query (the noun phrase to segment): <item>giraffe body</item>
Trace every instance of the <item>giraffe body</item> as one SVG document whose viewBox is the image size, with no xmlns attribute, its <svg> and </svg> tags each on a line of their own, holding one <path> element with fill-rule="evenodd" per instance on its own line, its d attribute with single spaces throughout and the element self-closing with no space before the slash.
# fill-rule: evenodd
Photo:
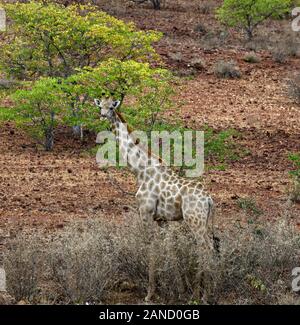
<svg viewBox="0 0 300 325">
<path fill-rule="evenodd" d="M 193 180 L 188 180 L 178 175 L 168 167 L 159 165 L 160 166 L 150 166 L 138 174 L 138 183 L 139 187 L 136 196 L 139 205 L 153 214 L 154 220 L 169 221 L 178 221 L 194 213 L 195 217 L 191 222 L 196 224 L 199 226 L 207 221 L 206 218 L 213 203 L 211 198 L 205 193 L 201 184 Z"/>
<path fill-rule="evenodd" d="M 197 181 L 179 176 L 169 166 L 164 166 L 160 159 L 153 156 L 146 150 L 139 145 L 132 135 L 132 131 L 128 128 L 124 119 L 116 110 L 120 103 L 109 98 L 94 101 L 99 108 L 102 116 L 108 118 L 111 122 L 119 143 L 121 154 L 126 157 L 129 166 L 132 172 L 136 175 L 138 188 L 136 195 L 140 215 L 146 227 L 150 248 L 155 240 L 153 226 L 154 222 L 158 222 L 158 224 L 174 221 L 180 221 L 184 220 L 188 225 L 193 233 L 199 247 L 199 253 L 208 253 L 212 251 L 214 247 L 213 242 L 209 237 L 207 232 L 208 218 L 212 216 L 213 206 L 213 200 L 204 190 L 202 184 Z M 151 300 L 155 290 L 155 268 L 153 256 L 150 251 L 149 274 L 149 281 L 148 294 L 145 300 Z"/>
</svg>

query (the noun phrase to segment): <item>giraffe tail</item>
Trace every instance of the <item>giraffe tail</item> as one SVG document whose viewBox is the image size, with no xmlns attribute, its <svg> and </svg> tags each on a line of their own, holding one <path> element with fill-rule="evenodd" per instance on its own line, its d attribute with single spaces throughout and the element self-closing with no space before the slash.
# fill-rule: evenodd
<svg viewBox="0 0 300 325">
<path fill-rule="evenodd" d="M 215 237 L 214 226 L 214 222 L 215 210 L 215 206 L 213 200 L 210 198 L 209 202 L 208 200 L 209 206 L 209 208 L 207 222 L 207 224 L 210 218 L 211 220 L 212 227 L 213 245 L 214 249 L 219 257 L 220 253 L 220 238 L 216 236 Z"/>
</svg>

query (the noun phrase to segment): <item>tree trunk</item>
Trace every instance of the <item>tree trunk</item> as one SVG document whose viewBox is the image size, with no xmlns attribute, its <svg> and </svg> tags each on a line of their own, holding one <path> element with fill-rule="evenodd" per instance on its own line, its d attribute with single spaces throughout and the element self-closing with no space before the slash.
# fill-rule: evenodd
<svg viewBox="0 0 300 325">
<path fill-rule="evenodd" d="M 160 0 L 152 0 L 153 5 L 155 10 L 160 10 Z"/>
<path fill-rule="evenodd" d="M 82 125 L 77 125 L 72 127 L 74 137 L 79 138 L 82 140 L 83 140 L 83 130 Z"/>
<path fill-rule="evenodd" d="M 253 31 L 255 27 L 255 25 L 253 24 L 250 16 L 248 16 L 247 19 L 247 25 L 245 26 L 245 30 L 247 35 L 248 41 L 252 40 L 253 36 Z"/>
<path fill-rule="evenodd" d="M 54 141 L 54 136 L 53 129 L 51 126 L 49 129 L 45 130 L 45 142 L 44 146 L 46 151 L 51 151 L 53 149 Z"/>
<path fill-rule="evenodd" d="M 75 138 L 80 138 L 78 139 L 83 140 L 83 131 L 82 124 L 80 124 L 72 126 L 73 134 Z M 79 116 L 79 110 L 81 110 L 77 107 L 76 102 L 72 102 L 71 107 L 73 117 L 77 119 Z"/>
<path fill-rule="evenodd" d="M 44 130 L 45 141 L 44 146 L 46 151 L 51 151 L 53 147 L 54 143 L 54 126 L 55 114 L 52 110 L 52 112 L 50 112 L 50 123 Z"/>
</svg>

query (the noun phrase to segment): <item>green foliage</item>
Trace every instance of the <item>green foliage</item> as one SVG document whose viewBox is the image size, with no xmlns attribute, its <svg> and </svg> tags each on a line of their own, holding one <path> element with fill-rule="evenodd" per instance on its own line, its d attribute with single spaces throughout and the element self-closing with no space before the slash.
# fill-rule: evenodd
<svg viewBox="0 0 300 325">
<path fill-rule="evenodd" d="M 51 150 L 53 145 L 54 130 L 58 123 L 64 115 L 66 107 L 65 96 L 56 78 L 42 78 L 37 81 L 28 89 L 17 90 L 12 97 L 15 103 L 15 114 L 21 119 L 23 123 L 38 140 L 43 140 L 43 143 L 46 150 Z"/>
<path fill-rule="evenodd" d="M 258 216 L 262 214 L 262 210 L 258 207 L 256 201 L 252 198 L 239 198 L 237 202 L 237 204 L 239 207 L 240 208 L 246 212 L 252 214 L 256 216 Z"/>
<path fill-rule="evenodd" d="M 295 170 L 290 172 L 294 177 L 299 178 L 299 182 L 300 180 L 300 153 L 294 153 L 296 154 L 291 154 L 289 155 L 289 159 L 293 164 L 295 168 Z"/>
<path fill-rule="evenodd" d="M 285 14 L 290 10 L 291 6 L 291 0 L 224 0 L 223 4 L 217 11 L 217 16 L 221 22 L 225 24 L 230 27 L 238 27 L 244 29 L 249 39 L 253 38 L 253 31 L 264 21 L 269 18 L 277 18 Z"/>
<path fill-rule="evenodd" d="M 259 279 L 253 275 L 252 274 L 248 274 L 246 277 L 246 278 L 248 282 L 252 288 L 259 291 L 264 292 L 266 291 L 266 285 Z"/>
<path fill-rule="evenodd" d="M 170 85 L 171 75 L 167 70 L 158 68 L 151 68 L 149 64 L 135 61 L 134 60 L 122 61 L 118 59 L 111 59 L 101 62 L 95 69 L 83 69 L 81 72 L 66 79 L 63 85 L 65 92 L 74 95 L 78 98 L 100 98 L 104 95 L 108 96 L 112 95 L 122 101 L 122 109 L 126 118 L 128 118 L 129 124 L 142 130 L 150 130 L 153 126 L 159 113 L 167 107 L 170 103 L 170 96 L 172 92 Z M 99 130 L 99 121 L 95 121 L 95 114 L 98 109 L 93 105 L 84 111 L 83 107 L 84 120 L 90 128 Z M 86 108 L 89 104 L 85 103 Z"/>
<path fill-rule="evenodd" d="M 134 103 L 127 110 L 139 110 L 137 121 L 134 125 L 146 120 L 150 120 L 156 115 L 156 111 L 164 109 L 167 105 L 171 89 L 167 85 L 171 75 L 165 70 L 157 68 L 153 70 L 147 62 L 157 62 L 158 58 L 152 44 L 161 38 L 161 33 L 150 31 L 138 31 L 132 23 L 126 23 L 111 16 L 90 5 L 72 5 L 65 7 L 60 4 L 42 1 L 32 1 L 28 3 L 5 4 L 7 15 L 12 22 L 5 34 L 4 44 L 0 50 L 0 69 L 10 77 L 28 81 L 34 81 L 44 77 L 49 78 L 56 78 L 55 83 L 60 82 L 57 101 L 62 103 L 62 107 L 69 106 L 68 110 L 64 109 L 60 113 L 60 120 L 66 125 L 85 127 L 96 131 L 107 127 L 107 123 L 100 123 L 92 98 L 101 97 L 104 91 L 107 95 L 112 95 L 123 100 L 131 96 Z M 31 116 L 39 111 L 31 111 L 29 105 L 22 108 L 23 112 L 27 109 Z M 42 91 L 39 83 L 31 90 L 36 93 L 36 86 Z M 48 108 L 51 112 L 54 103 L 50 101 Z M 29 98 L 29 102 L 38 99 L 34 96 Z M 44 86 L 45 94 L 44 98 L 48 98 L 47 90 Z M 51 99 L 54 100 L 55 94 L 51 92 Z M 23 94 L 27 91 L 25 87 Z"/>
<path fill-rule="evenodd" d="M 290 171 L 290 175 L 292 176 L 293 180 L 293 188 L 291 192 L 291 197 L 292 201 L 296 202 L 300 202 L 300 153 L 289 154 L 289 160 L 293 163 L 294 169 L 293 171 Z"/>
<path fill-rule="evenodd" d="M 232 140 L 232 138 L 238 136 L 238 132 L 232 129 L 224 130 L 218 132 L 214 132 L 214 130 L 210 128 L 205 128 L 205 156 L 210 160 L 214 160 L 218 162 L 223 163 L 227 161 L 233 161 L 238 159 L 239 157 L 238 149 Z"/>
<path fill-rule="evenodd" d="M 5 107 L 0 107 L 0 125 L 2 121 L 3 122 L 14 122 L 18 124 L 23 124 L 21 123 L 25 120 L 20 116 L 16 115 L 16 113 L 14 109 Z"/>
<path fill-rule="evenodd" d="M 252 64 L 259 63 L 261 61 L 260 57 L 259 57 L 253 52 L 249 53 L 247 53 L 243 58 L 244 61 L 248 63 L 254 63 Z"/>
<path fill-rule="evenodd" d="M 151 43 L 160 40 L 160 33 L 150 31 L 146 32 L 138 31 L 132 23 L 127 24 L 103 12 L 92 6 L 84 6 L 72 5 L 67 7 L 54 3 L 45 3 L 38 1 L 32 1 L 28 3 L 5 4 L 7 15 L 13 22 L 5 36 L 6 41 L 0 52 L 1 68 L 14 77 L 30 79 L 45 76 L 66 77 L 75 73 L 77 68 L 82 68 L 86 66 L 95 66 L 100 62 L 110 57 L 115 57 L 124 60 L 128 59 L 146 61 L 157 57 Z"/>
</svg>

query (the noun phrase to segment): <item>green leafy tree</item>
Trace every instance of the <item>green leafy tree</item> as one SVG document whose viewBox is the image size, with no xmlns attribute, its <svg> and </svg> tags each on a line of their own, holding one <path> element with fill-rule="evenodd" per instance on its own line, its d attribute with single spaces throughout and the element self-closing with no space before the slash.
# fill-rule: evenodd
<svg viewBox="0 0 300 325">
<path fill-rule="evenodd" d="M 34 83 L 29 89 L 24 89 L 16 91 L 12 97 L 15 103 L 14 113 L 18 116 L 22 123 L 40 143 L 42 143 L 46 151 L 52 150 L 54 142 L 54 131 L 59 121 L 62 121 L 66 108 L 65 94 L 62 90 L 61 86 L 57 79 L 48 77 L 49 78 L 42 78 Z"/>
<path fill-rule="evenodd" d="M 285 14 L 290 11 L 291 5 L 291 0 L 224 0 L 223 4 L 217 11 L 217 16 L 220 20 L 223 23 L 230 27 L 239 27 L 243 29 L 246 33 L 250 40 L 253 36 L 254 30 L 262 23 L 269 18 L 277 18 Z"/>
<path fill-rule="evenodd" d="M 77 73 L 81 69 L 85 67 L 95 68 L 100 63 L 110 58 L 116 58 L 122 61 L 131 60 L 142 62 L 158 59 L 152 44 L 160 39 L 161 34 L 153 31 L 138 31 L 132 23 L 126 23 L 111 16 L 90 5 L 71 5 L 67 7 L 59 4 L 43 1 L 32 1 L 28 3 L 5 4 L 7 15 L 12 22 L 4 36 L 4 43 L 0 49 L 0 69 L 5 72 L 11 78 L 34 81 L 41 77 L 67 78 Z M 70 121 L 80 121 L 82 101 L 75 93 L 68 96 L 70 109 L 69 113 Z M 74 124 L 74 130 L 77 135 L 82 132 L 80 124 Z"/>
<path fill-rule="evenodd" d="M 170 85 L 171 76 L 170 72 L 165 69 L 157 68 L 152 68 L 148 63 L 138 62 L 133 60 L 123 61 L 116 59 L 110 59 L 103 62 L 93 69 L 87 68 L 83 70 L 79 73 L 68 78 L 64 82 L 63 86 L 65 93 L 74 94 L 81 99 L 82 111 L 82 118 L 90 129 L 98 130 L 99 124 L 98 119 L 95 121 L 95 107 L 92 99 L 104 96 L 113 96 L 121 100 L 123 112 L 131 125 L 142 129 L 150 131 L 157 120 L 159 113 L 169 106 L 172 89 Z M 106 126 L 105 122 L 102 126 Z"/>
<path fill-rule="evenodd" d="M 1 68 L 14 77 L 28 80 L 32 80 L 41 76 L 60 77 L 67 77 L 75 73 L 79 69 L 87 66 L 94 67 L 100 62 L 112 56 L 124 60 L 129 59 L 147 61 L 156 56 L 152 43 L 160 39 L 160 33 L 150 31 L 146 32 L 136 30 L 134 24 L 121 21 L 92 6 L 81 6 L 73 5 L 66 7 L 53 3 L 45 3 L 37 1 L 26 3 L 5 4 L 7 15 L 14 22 L 8 28 L 8 32 L 4 34 L 6 42 L 1 48 Z"/>
</svg>

